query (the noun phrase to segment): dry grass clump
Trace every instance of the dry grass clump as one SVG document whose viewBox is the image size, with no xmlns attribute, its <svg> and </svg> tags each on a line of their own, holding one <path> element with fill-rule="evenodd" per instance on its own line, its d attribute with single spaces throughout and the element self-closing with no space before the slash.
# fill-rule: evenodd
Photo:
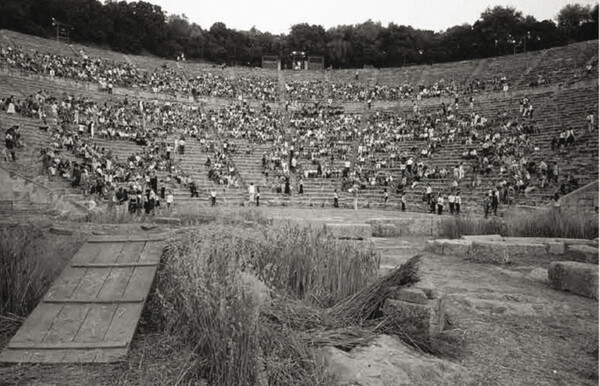
<svg viewBox="0 0 600 386">
<path fill-rule="evenodd" d="M 499 234 L 503 236 L 526 237 L 573 238 L 593 239 L 598 237 L 598 215 L 587 213 L 559 212 L 551 210 L 528 212 L 514 210 L 506 213 L 503 218 L 493 217 L 489 219 L 469 216 L 452 219 L 443 222 L 441 235 L 448 238 L 458 238 L 464 235 L 474 235 Z"/>
<path fill-rule="evenodd" d="M 352 244 L 337 242 L 321 231 L 294 227 L 253 229 L 211 224 L 211 226 L 183 233 L 166 247 L 155 290 L 150 303 L 152 318 L 168 333 L 180 335 L 193 346 L 196 354 L 190 373 L 201 374 L 210 384 L 221 385 L 271 384 L 284 385 L 330 385 L 332 380 L 312 356 L 310 327 L 321 329 L 321 343 L 332 342 L 333 330 L 326 339 L 325 328 L 340 327 L 354 319 L 345 306 L 357 300 L 353 296 L 375 279 L 379 262 L 378 255 L 366 246 L 353 250 Z M 262 293 L 270 292 L 276 299 L 261 306 L 257 290 L 249 290 L 245 277 L 248 273 L 265 281 L 269 287 L 263 285 Z M 346 313 L 340 320 L 328 305 L 339 304 L 338 315 Z M 304 320 L 302 329 L 293 320 L 293 314 Z M 364 341 L 357 328 L 355 344 Z M 349 336 L 336 332 L 344 340 Z M 287 304 L 293 304 L 292 308 L 283 308 Z M 310 325 L 312 316 L 316 324 Z"/>
<path fill-rule="evenodd" d="M 179 242 L 170 244 L 165 251 L 163 268 L 159 274 L 157 288 L 153 299 L 160 308 L 159 321 L 166 332 L 180 335 L 194 346 L 194 351 L 198 354 L 194 367 L 213 385 L 254 385 L 258 378 L 258 363 L 257 326 L 254 308 L 250 297 L 243 289 L 241 279 L 240 260 L 234 238 L 216 232 L 209 235 L 197 235 L 190 232 L 183 235 Z"/>
<path fill-rule="evenodd" d="M 336 240 L 322 229 L 287 225 L 277 230 L 267 227 L 263 228 L 259 236 L 255 235 L 250 238 L 244 238 L 241 242 L 244 246 L 248 267 L 254 271 L 260 280 L 271 288 L 296 299 L 301 299 L 322 307 L 328 307 L 357 292 L 376 277 L 380 262 L 380 257 L 369 243 Z"/>
<path fill-rule="evenodd" d="M 185 232 L 167 246 L 153 296 L 150 301 L 151 318 L 166 332 L 180 336 L 193 348 L 194 354 L 186 376 L 201 376 L 213 385 L 241 385 L 262 384 L 285 385 L 330 385 L 333 381 L 313 356 L 311 348 L 329 345 L 348 350 L 367 343 L 377 334 L 399 332 L 399 328 L 378 314 L 379 307 L 388 295 L 391 287 L 405 285 L 418 281 L 417 272 L 418 256 L 383 278 L 377 279 L 379 257 L 369 244 L 355 244 L 335 240 L 320 230 L 287 226 L 280 228 L 239 228 L 220 224 Z M 255 277 L 258 286 L 248 285 L 247 275 Z"/>
<path fill-rule="evenodd" d="M 0 229 L 0 314 L 4 315 L 11 314 L 22 316 L 26 316 L 41 298 L 51 282 L 50 278 L 45 272 L 39 260 L 29 249 L 36 234 L 33 230 L 22 227 L 16 227 L 11 229 Z M 15 319 L 8 316 L 2 320 Z"/>
</svg>

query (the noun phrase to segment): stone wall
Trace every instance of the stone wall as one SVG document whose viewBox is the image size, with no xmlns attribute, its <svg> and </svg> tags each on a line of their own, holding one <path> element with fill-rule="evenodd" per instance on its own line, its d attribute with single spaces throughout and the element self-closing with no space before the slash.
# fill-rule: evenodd
<svg viewBox="0 0 600 386">
<path fill-rule="evenodd" d="M 597 180 L 561 198 L 561 206 L 563 210 L 583 212 L 596 211 L 598 208 L 599 186 L 598 180 Z"/>
<path fill-rule="evenodd" d="M 70 202 L 62 199 L 62 197 L 54 191 L 36 182 L 0 167 L 0 201 L 12 202 L 12 208 L 16 210 L 20 209 L 55 210 L 62 212 L 79 213 L 82 209 Z"/>
</svg>

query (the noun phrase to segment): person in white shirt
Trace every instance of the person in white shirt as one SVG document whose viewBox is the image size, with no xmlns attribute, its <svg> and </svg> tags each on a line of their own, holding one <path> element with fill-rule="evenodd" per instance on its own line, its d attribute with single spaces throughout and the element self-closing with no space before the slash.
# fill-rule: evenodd
<svg viewBox="0 0 600 386">
<path fill-rule="evenodd" d="M 210 194 L 211 206 L 215 206 L 216 204 L 216 191 L 213 186 L 212 188 L 211 186 Z"/>
<path fill-rule="evenodd" d="M 172 203 L 173 203 L 174 199 L 173 194 L 171 190 L 169 190 L 169 191 L 166 198 L 167 208 L 170 208 Z"/>
<path fill-rule="evenodd" d="M 255 187 L 253 183 L 250 183 L 249 187 L 248 188 L 249 200 L 250 202 L 254 202 L 255 201 L 255 197 L 256 191 Z"/>
<path fill-rule="evenodd" d="M 441 215 L 443 210 L 444 204 L 444 200 L 441 194 L 441 193 L 438 194 L 437 203 L 437 209 L 438 215 Z"/>
<path fill-rule="evenodd" d="M 455 201 L 454 207 L 456 215 L 459 215 L 460 213 L 460 209 L 462 202 L 462 200 L 460 196 L 460 191 L 456 192 Z"/>
<path fill-rule="evenodd" d="M 448 197 L 448 201 L 450 213 L 452 215 L 454 214 L 455 204 L 455 196 L 453 192 L 451 192 Z"/>
<path fill-rule="evenodd" d="M 593 112 L 589 112 L 591 113 L 586 117 L 588 133 L 590 133 L 593 131 L 595 118 Z"/>
</svg>

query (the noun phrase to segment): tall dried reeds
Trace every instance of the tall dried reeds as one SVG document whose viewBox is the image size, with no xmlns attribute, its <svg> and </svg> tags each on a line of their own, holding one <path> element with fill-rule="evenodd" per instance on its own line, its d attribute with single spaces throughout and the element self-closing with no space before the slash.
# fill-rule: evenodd
<svg viewBox="0 0 600 386">
<path fill-rule="evenodd" d="M 212 224 L 194 231 L 186 232 L 167 246 L 151 305 L 154 310 L 153 318 L 168 332 L 181 335 L 193 345 L 196 353 L 195 369 L 213 385 L 271 384 L 284 385 L 328 385 L 332 381 L 313 358 L 309 348 L 311 344 L 310 329 L 321 329 L 319 339 L 323 342 L 337 334 L 361 342 L 361 334 L 357 331 L 354 336 L 340 330 L 327 333 L 322 328 L 337 325 L 331 322 L 335 314 L 328 314 L 326 308 L 354 295 L 374 281 L 379 263 L 378 255 L 369 246 L 336 241 L 320 230 L 288 226 L 278 229 L 269 227 L 254 229 Z M 264 282 L 277 300 L 259 308 L 254 293 L 249 293 L 242 276 L 251 273 Z M 295 314 L 304 326 L 300 328 L 291 321 Z M 291 304 L 290 308 L 280 308 L 284 304 Z"/>
<path fill-rule="evenodd" d="M 11 229 L 0 229 L 0 314 L 12 314 L 26 317 L 44 294 L 51 282 L 50 278 L 45 273 L 38 258 L 32 254 L 29 247 L 35 235 L 29 230 L 22 227 L 18 227 Z"/>
<path fill-rule="evenodd" d="M 487 219 L 480 217 L 467 216 L 443 221 L 441 235 L 447 238 L 458 238 L 464 235 L 499 234 L 503 236 L 528 237 L 573 238 L 593 239 L 598 237 L 598 215 L 594 213 L 578 212 L 560 212 L 552 210 L 543 210 L 531 212 L 524 212 L 516 210 L 512 210 L 505 213 L 503 217 L 494 217 Z"/>
</svg>

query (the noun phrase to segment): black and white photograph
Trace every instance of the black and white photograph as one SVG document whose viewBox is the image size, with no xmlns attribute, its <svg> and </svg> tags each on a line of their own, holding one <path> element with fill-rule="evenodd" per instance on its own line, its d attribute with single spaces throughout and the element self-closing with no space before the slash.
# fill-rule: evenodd
<svg viewBox="0 0 600 386">
<path fill-rule="evenodd" d="M 0 386 L 188 385 L 193 386 L 594 386 L 599 384 L 599 49 L 598 0 L 219 0 L 0 0 L 0 210 Z"/>
</svg>

